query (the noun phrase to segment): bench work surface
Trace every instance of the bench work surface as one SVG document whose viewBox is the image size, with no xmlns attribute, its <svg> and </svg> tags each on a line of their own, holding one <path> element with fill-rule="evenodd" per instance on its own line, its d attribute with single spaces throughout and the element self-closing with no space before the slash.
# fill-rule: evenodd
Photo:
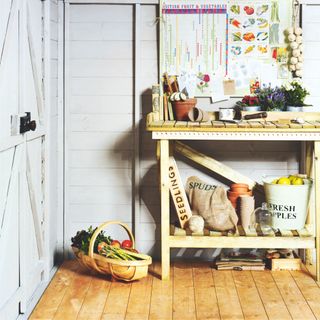
<svg viewBox="0 0 320 320">
<path fill-rule="evenodd" d="M 243 131 L 261 131 L 261 129 L 268 131 L 281 130 L 285 130 L 291 132 L 320 132 L 320 121 L 307 121 L 303 124 L 293 123 L 285 124 L 274 121 L 241 121 L 237 123 L 233 123 L 221 121 L 214 121 L 203 122 L 179 121 L 152 121 L 147 124 L 147 131 L 189 131 L 193 130 L 200 131 L 230 131 L 230 129 L 240 132 Z"/>
</svg>

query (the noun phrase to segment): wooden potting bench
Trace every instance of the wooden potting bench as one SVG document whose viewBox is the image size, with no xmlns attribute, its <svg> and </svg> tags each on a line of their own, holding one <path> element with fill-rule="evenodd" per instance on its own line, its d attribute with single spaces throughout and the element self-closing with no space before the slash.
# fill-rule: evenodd
<svg viewBox="0 0 320 320">
<path fill-rule="evenodd" d="M 158 140 L 159 149 L 161 194 L 161 245 L 162 279 L 168 279 L 170 270 L 170 248 L 288 248 L 307 249 L 306 262 L 311 263 L 311 249 L 316 249 L 316 278 L 320 281 L 320 164 L 320 116 L 318 121 L 314 120 L 320 115 L 304 114 L 305 124 L 285 124 L 275 121 L 243 121 L 237 124 L 218 121 L 213 120 L 205 123 L 177 121 L 155 121 L 155 115 L 151 112 L 147 117 L 146 129 L 152 132 L 152 139 Z M 259 187 L 256 182 L 244 176 L 214 159 L 200 153 L 181 142 L 182 140 L 241 141 L 302 141 L 304 172 L 314 179 L 314 185 L 306 227 L 302 230 L 291 230 L 265 235 L 259 230 L 249 234 L 239 227 L 235 234 L 223 232 L 213 232 L 206 230 L 201 234 L 189 234 L 184 230 L 170 225 L 170 202 L 168 169 L 169 165 L 169 155 L 173 149 L 189 159 L 215 172 L 233 182 L 246 182 L 252 187 Z"/>
</svg>

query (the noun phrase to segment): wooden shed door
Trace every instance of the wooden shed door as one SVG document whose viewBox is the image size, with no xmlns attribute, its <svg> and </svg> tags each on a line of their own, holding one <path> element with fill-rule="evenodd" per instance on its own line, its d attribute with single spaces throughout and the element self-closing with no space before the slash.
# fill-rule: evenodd
<svg viewBox="0 0 320 320">
<path fill-rule="evenodd" d="M 44 146 L 45 136 L 42 56 L 43 50 L 43 3 L 39 0 L 1 0 L 0 21 L 0 154 L 0 250 L 1 254 L 0 265 L 0 319 L 15 319 L 20 313 L 24 313 L 26 307 L 42 280 L 44 268 L 44 238 L 43 234 L 44 220 Z M 11 116 L 27 112 L 31 112 L 31 116 L 37 123 L 37 129 L 33 132 L 12 135 L 11 128 Z"/>
</svg>

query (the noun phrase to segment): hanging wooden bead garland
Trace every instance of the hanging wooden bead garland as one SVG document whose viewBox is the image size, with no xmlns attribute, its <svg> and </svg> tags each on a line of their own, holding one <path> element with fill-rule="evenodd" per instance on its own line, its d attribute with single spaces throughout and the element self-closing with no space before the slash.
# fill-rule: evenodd
<svg viewBox="0 0 320 320">
<path fill-rule="evenodd" d="M 287 39 L 289 43 L 289 50 L 290 54 L 289 65 L 289 69 L 292 73 L 294 77 L 298 77 L 301 78 L 303 73 L 303 39 L 302 34 L 303 32 L 301 27 L 299 27 L 299 11 L 300 5 L 298 0 L 293 0 L 293 27 L 286 29 Z"/>
</svg>

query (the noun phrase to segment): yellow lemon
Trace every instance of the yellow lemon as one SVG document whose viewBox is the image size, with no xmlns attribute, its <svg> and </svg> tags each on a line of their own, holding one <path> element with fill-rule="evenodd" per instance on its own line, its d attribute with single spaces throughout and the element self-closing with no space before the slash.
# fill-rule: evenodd
<svg viewBox="0 0 320 320">
<path fill-rule="evenodd" d="M 293 184 L 293 181 L 298 178 L 296 177 L 298 176 L 291 175 L 287 178 L 290 180 L 291 184 Z"/>
<path fill-rule="evenodd" d="M 294 185 L 303 185 L 304 183 L 303 179 L 298 177 L 296 177 L 296 179 L 291 183 Z"/>
<path fill-rule="evenodd" d="M 281 184 L 290 185 L 291 183 L 289 179 L 290 178 L 285 177 L 281 177 L 278 181 L 277 184 Z"/>
</svg>

